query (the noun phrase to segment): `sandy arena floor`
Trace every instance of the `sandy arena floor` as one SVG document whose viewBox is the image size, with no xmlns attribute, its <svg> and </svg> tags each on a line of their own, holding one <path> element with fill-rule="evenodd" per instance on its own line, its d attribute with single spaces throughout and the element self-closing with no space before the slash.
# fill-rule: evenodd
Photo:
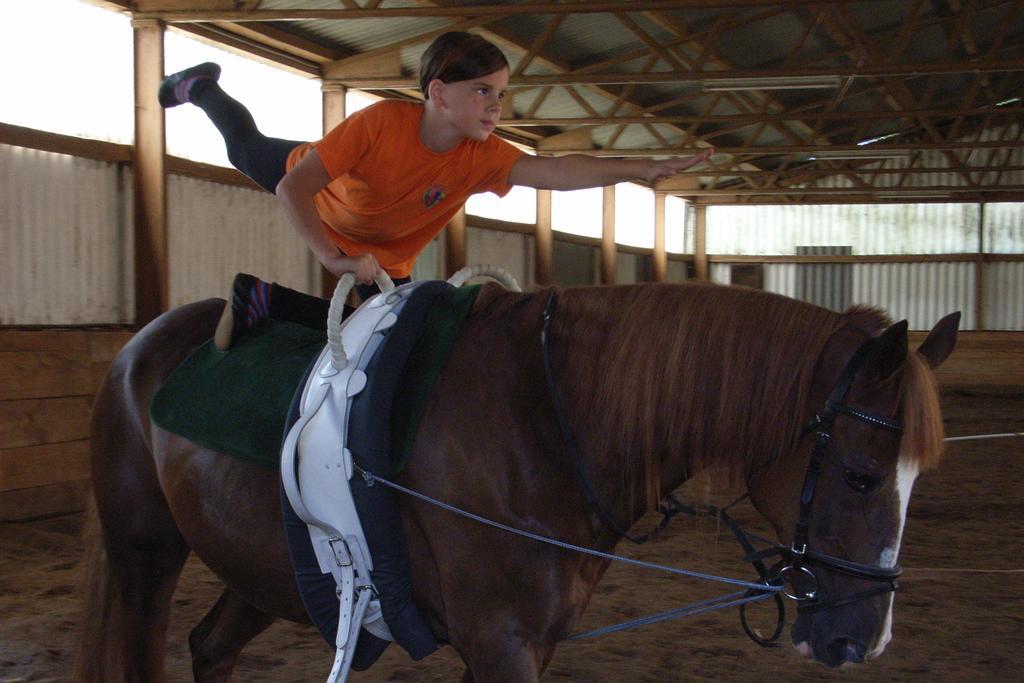
<svg viewBox="0 0 1024 683">
<path fill-rule="evenodd" d="M 801 660 L 788 645 L 775 649 L 761 649 L 742 634 L 735 609 L 560 646 L 543 680 L 603 681 L 1018 681 L 1024 670 L 1024 442 L 1018 438 L 952 443 L 942 467 L 919 478 L 911 504 L 902 559 L 907 570 L 897 597 L 893 640 L 883 657 L 851 670 L 834 671 Z M 0 682 L 67 680 L 77 620 L 80 513 L 25 522 L 0 524 Z M 588 629 L 671 608 L 726 592 L 717 587 L 625 566 L 613 566 L 600 585 L 581 628 Z M 311 627 L 279 622 L 248 645 L 234 674 L 237 681 L 315 681 L 325 679 L 333 655 Z M 739 561 L 740 549 L 708 521 L 678 520 L 654 545 L 619 550 L 646 560 L 750 579 L 750 570 Z M 948 389 L 943 394 L 948 436 L 1021 430 L 1024 421 L 1024 391 Z M 219 581 L 194 557 L 189 560 L 175 596 L 168 648 L 168 673 L 173 681 L 191 681 L 186 635 L 219 595 Z M 463 669 L 456 653 L 448 647 L 417 664 L 393 646 L 370 672 L 352 675 L 352 681 L 458 681 Z M 750 508 L 740 508 L 736 517 L 757 524 Z"/>
</svg>

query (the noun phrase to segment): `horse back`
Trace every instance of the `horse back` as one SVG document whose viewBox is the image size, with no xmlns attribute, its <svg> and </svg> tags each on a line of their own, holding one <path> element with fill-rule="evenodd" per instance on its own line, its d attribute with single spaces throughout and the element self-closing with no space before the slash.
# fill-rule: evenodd
<svg viewBox="0 0 1024 683">
<path fill-rule="evenodd" d="M 91 422 L 91 471 L 94 492 L 105 526 L 117 525 L 119 515 L 128 512 L 139 497 L 148 496 L 152 500 L 162 500 L 152 456 L 152 436 L 148 412 L 153 395 L 172 370 L 199 344 L 210 337 L 223 304 L 217 300 L 208 300 L 172 310 L 160 316 L 140 330 L 116 355 L 93 403 Z"/>
</svg>

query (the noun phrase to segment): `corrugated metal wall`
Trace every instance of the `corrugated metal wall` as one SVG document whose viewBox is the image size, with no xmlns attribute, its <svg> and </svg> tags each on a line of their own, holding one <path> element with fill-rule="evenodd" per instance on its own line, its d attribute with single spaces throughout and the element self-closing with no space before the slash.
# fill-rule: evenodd
<svg viewBox="0 0 1024 683">
<path fill-rule="evenodd" d="M 67 325 L 131 323 L 134 315 L 133 255 L 131 173 L 119 165 L 0 144 L 0 324 L 11 325 Z"/>
<path fill-rule="evenodd" d="M 790 255 L 803 245 L 851 244 L 854 255 L 951 253 L 969 254 L 978 252 L 980 208 L 977 204 L 895 204 L 891 205 L 810 205 L 708 208 L 708 252 L 715 254 Z M 879 306 L 898 319 L 907 318 L 912 329 L 929 329 L 940 317 L 954 310 L 963 311 L 962 329 L 975 329 L 978 321 L 975 306 L 975 264 L 969 262 L 877 263 L 854 264 L 851 302 Z M 985 329 L 1024 329 L 1024 308 L 1021 304 L 1024 276 L 1024 263 L 994 263 L 985 264 Z M 984 207 L 985 248 L 987 253 L 1021 253 L 1024 236 L 1024 204 L 991 204 Z M 800 264 L 764 264 L 764 288 L 789 296 L 816 299 L 800 290 Z M 730 283 L 730 263 L 713 263 L 710 270 L 713 282 Z"/>
<path fill-rule="evenodd" d="M 130 323 L 133 318 L 131 171 L 114 164 L 0 145 L 0 217 L 0 324 L 45 324 L 64 325 Z M 224 296 L 233 272 L 248 271 L 304 291 L 318 291 L 319 270 L 305 246 L 286 222 L 273 196 L 259 191 L 175 176 L 169 178 L 170 297 L 173 305 L 211 296 Z M 970 253 L 977 249 L 979 205 L 892 205 L 888 206 L 710 207 L 708 235 L 709 253 L 787 254 L 795 252 L 797 245 L 852 244 L 855 253 Z M 914 329 L 930 328 L 937 318 L 955 309 L 964 311 L 963 329 L 976 327 L 974 262 L 900 264 L 854 264 L 852 302 L 881 306 L 898 318 L 907 317 Z M 994 262 L 985 265 L 985 328 L 1024 330 L 1024 262 Z M 533 286 L 533 238 L 529 235 L 468 228 L 468 263 L 494 262 L 510 270 L 525 287 Z M 1024 238 L 1024 204 L 993 204 L 985 207 L 985 243 L 988 251 L 1019 254 Z M 797 264 L 765 264 L 765 289 L 797 296 Z M 416 277 L 441 277 L 444 244 L 438 238 L 421 258 Z M 637 282 L 643 262 L 634 254 L 619 252 L 617 259 L 618 282 Z M 729 283 L 730 263 L 711 263 L 712 281 Z M 684 263 L 669 261 L 669 280 L 682 280 L 685 275 Z M 599 259 L 594 248 L 594 282 L 598 281 Z"/>
<path fill-rule="evenodd" d="M 929 329 L 943 316 L 959 309 L 963 314 L 961 329 L 972 329 L 976 327 L 975 297 L 975 264 L 962 262 L 949 263 L 878 263 L 852 264 L 852 286 L 850 303 L 876 306 L 885 310 L 896 320 L 907 318 L 911 329 Z M 800 264 L 765 264 L 764 269 L 764 289 L 799 299 Z M 714 264 L 720 268 L 729 264 Z"/>
<path fill-rule="evenodd" d="M 985 205 L 984 222 L 984 245 L 986 253 L 1021 253 L 1024 248 L 1024 203 L 995 203 Z"/>
<path fill-rule="evenodd" d="M 534 269 L 533 238 L 526 234 L 467 227 L 467 250 L 466 261 L 468 265 L 478 265 L 487 264 L 502 267 L 514 277 L 525 290 L 532 282 Z"/>
<path fill-rule="evenodd" d="M 999 330 L 1024 330 L 1024 262 L 995 262 L 986 264 L 983 287 L 986 293 L 985 298 L 984 324 L 986 329 Z"/>
<path fill-rule="evenodd" d="M 171 174 L 168 180 L 168 228 L 170 272 L 169 297 L 172 306 L 211 297 L 225 297 L 235 272 L 248 272 L 305 292 L 319 292 L 319 267 L 308 248 L 287 221 L 275 197 L 268 193 L 251 189 L 208 182 Z"/>
<path fill-rule="evenodd" d="M 710 206 L 707 211 L 707 250 L 709 254 L 732 255 L 793 255 L 797 245 L 850 245 L 855 255 L 898 254 L 968 253 L 977 251 L 979 209 L 977 204 L 932 204 L 739 206 Z"/>
<path fill-rule="evenodd" d="M 684 282 L 687 278 L 687 264 L 683 261 L 672 260 L 670 259 L 667 264 L 666 273 L 666 281 L 671 282 Z"/>
<path fill-rule="evenodd" d="M 412 275 L 413 280 L 444 279 L 444 249 L 445 231 L 443 231 L 433 239 L 421 253 L 414 265 Z"/>
<path fill-rule="evenodd" d="M 851 305 L 852 285 L 852 276 L 851 263 L 820 263 L 818 264 L 797 264 L 797 298 L 840 312 L 845 310 Z M 849 255 L 851 251 L 849 246 L 797 246 L 797 255 Z"/>
<path fill-rule="evenodd" d="M 633 284 L 638 281 L 639 257 L 631 253 L 625 253 L 620 251 L 616 253 L 616 284 Z"/>
<path fill-rule="evenodd" d="M 976 329 L 975 294 L 975 264 L 958 262 L 952 263 L 853 264 L 853 303 L 869 303 L 886 310 L 894 320 L 907 319 L 911 329 L 920 330 L 930 329 L 941 318 L 954 311 L 962 311 L 961 329 Z"/>
</svg>

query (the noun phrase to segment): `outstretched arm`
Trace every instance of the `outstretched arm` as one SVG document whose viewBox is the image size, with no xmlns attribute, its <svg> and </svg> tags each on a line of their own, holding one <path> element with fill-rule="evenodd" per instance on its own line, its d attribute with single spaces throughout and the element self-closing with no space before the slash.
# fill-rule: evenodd
<svg viewBox="0 0 1024 683">
<path fill-rule="evenodd" d="M 314 196 L 329 183 L 331 179 L 316 151 L 312 150 L 279 182 L 275 193 L 285 210 L 287 218 L 323 266 L 333 274 L 339 276 L 346 272 L 354 273 L 358 281 L 369 284 L 381 269 L 373 255 L 368 253 L 351 256 L 343 255 L 327 233 L 328 228 L 323 223 L 315 207 Z"/>
<path fill-rule="evenodd" d="M 602 158 L 576 154 L 559 157 L 541 157 L 525 155 L 513 166 L 509 179 L 510 184 L 527 186 L 539 189 L 568 190 L 607 186 L 626 181 L 644 181 L 653 183 L 662 178 L 671 176 L 705 161 L 714 153 L 714 149 L 707 149 L 694 156 L 673 158 L 665 160 Z"/>
</svg>

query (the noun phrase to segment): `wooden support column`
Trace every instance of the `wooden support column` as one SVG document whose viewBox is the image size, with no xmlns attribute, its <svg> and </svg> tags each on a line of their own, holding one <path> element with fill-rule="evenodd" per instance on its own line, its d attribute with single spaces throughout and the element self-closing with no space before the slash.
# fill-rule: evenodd
<svg viewBox="0 0 1024 683">
<path fill-rule="evenodd" d="M 694 254 L 695 274 L 697 280 L 705 281 L 709 281 L 708 261 L 706 247 L 706 219 L 707 205 L 695 204 L 695 211 L 694 244 Z"/>
<path fill-rule="evenodd" d="M 322 87 L 322 128 L 324 135 L 341 123 L 346 117 L 346 94 L 347 90 L 344 86 L 324 83 Z M 317 262 L 317 267 L 320 277 L 320 295 L 325 298 L 331 298 L 337 285 L 338 277 L 333 274 Z"/>
<path fill-rule="evenodd" d="M 667 257 L 665 241 L 665 214 L 666 196 L 662 193 L 655 193 L 654 232 L 654 244 L 652 256 L 652 281 L 657 282 L 665 282 L 667 275 Z"/>
<path fill-rule="evenodd" d="M 347 88 L 341 85 L 324 83 L 322 87 L 322 126 L 324 135 L 341 123 L 346 117 L 346 100 Z"/>
<path fill-rule="evenodd" d="M 975 265 L 975 308 L 976 312 L 975 329 L 980 331 L 985 329 L 984 310 L 985 299 L 984 295 L 985 253 L 984 233 L 985 227 L 985 203 L 981 202 L 979 206 L 978 231 L 978 247 Z"/>
<path fill-rule="evenodd" d="M 132 150 L 134 187 L 134 230 L 135 252 L 134 276 L 135 288 L 135 323 L 141 327 L 169 308 L 169 278 L 167 216 L 167 195 L 165 165 L 165 124 L 164 111 L 158 101 L 158 89 L 164 74 L 163 24 L 155 20 L 133 20 L 134 44 L 135 140 Z"/>
<path fill-rule="evenodd" d="M 445 267 L 446 277 L 450 277 L 457 271 L 466 266 L 467 255 L 466 236 L 466 218 L 465 205 L 463 205 L 455 215 L 450 219 L 445 228 Z"/>
<path fill-rule="evenodd" d="M 615 185 L 603 187 L 603 206 L 602 237 L 600 255 L 600 284 L 614 285 L 616 281 L 615 215 Z"/>
<path fill-rule="evenodd" d="M 553 284 L 552 269 L 553 238 L 552 233 L 552 197 L 551 190 L 538 189 L 536 193 L 535 257 L 535 284 L 542 287 Z"/>
</svg>

